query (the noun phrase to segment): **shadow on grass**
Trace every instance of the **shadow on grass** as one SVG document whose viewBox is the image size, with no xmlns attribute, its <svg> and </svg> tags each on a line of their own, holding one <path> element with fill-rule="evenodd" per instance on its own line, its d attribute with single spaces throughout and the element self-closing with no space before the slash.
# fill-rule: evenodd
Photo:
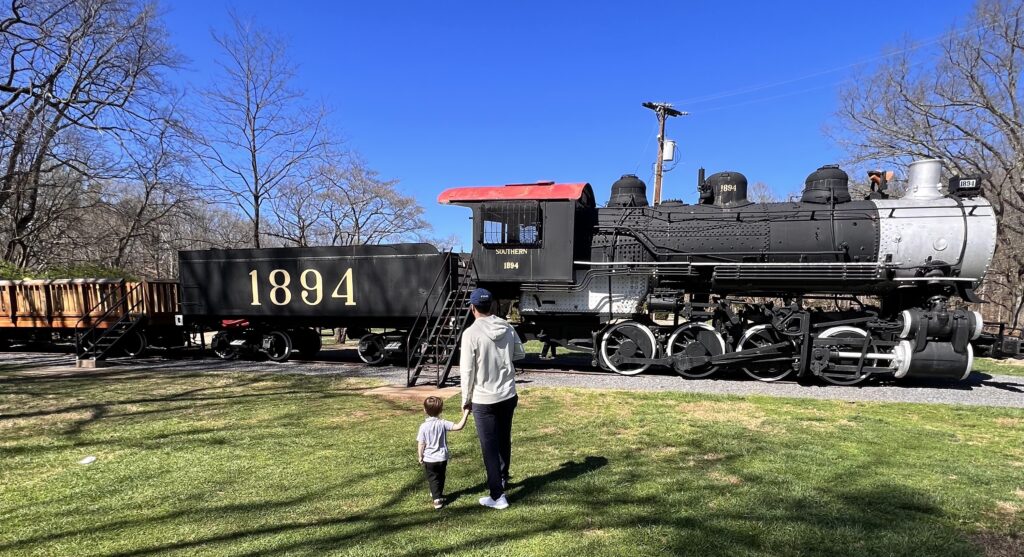
<svg viewBox="0 0 1024 557">
<path fill-rule="evenodd" d="M 601 468 L 608 464 L 608 459 L 602 456 L 587 456 L 581 462 L 569 461 L 561 463 L 558 468 L 544 474 L 531 476 L 521 481 L 510 481 L 507 487 L 508 498 L 510 502 L 515 503 L 528 499 L 533 495 L 544 490 L 543 488 L 554 482 L 568 481 Z M 477 485 L 450 493 L 446 497 L 448 504 L 452 504 L 462 497 L 469 495 L 486 495 L 487 489 L 487 482 L 482 482 Z"/>
<path fill-rule="evenodd" d="M 305 516 L 295 508 L 314 501 L 328 501 L 337 488 L 356 489 L 367 476 L 349 478 L 343 486 L 331 486 L 294 498 L 228 505 L 211 505 L 198 498 L 190 502 L 194 507 L 143 519 L 97 524 L 94 530 L 122 531 L 126 527 L 142 528 L 182 518 L 198 522 L 230 518 L 234 530 L 183 540 L 172 540 L 109 554 L 121 557 L 160 554 L 166 552 L 205 553 L 243 543 L 259 542 L 249 553 L 236 546 L 233 554 L 251 555 L 319 554 L 340 551 L 352 552 L 365 545 L 369 552 L 380 553 L 383 546 L 392 555 L 456 554 L 469 550 L 504 554 L 544 536 L 565 536 L 579 554 L 610 553 L 599 541 L 610 532 L 642 532 L 659 540 L 656 553 L 719 556 L 743 554 L 784 554 L 858 556 L 867 554 L 908 555 L 956 555 L 973 553 L 962 531 L 945 522 L 943 511 L 931 494 L 895 483 L 860 488 L 836 474 L 827 487 L 809 491 L 771 488 L 754 506 L 707 503 L 743 496 L 734 485 L 690 486 L 689 500 L 705 502 L 700 507 L 680 507 L 674 493 L 636 494 L 629 487 L 646 472 L 628 468 L 582 485 L 573 485 L 589 473 L 603 474 L 610 460 L 602 456 L 587 456 L 513 484 L 509 491 L 513 509 L 527 512 L 496 511 L 469 504 L 449 507 L 439 513 L 425 508 L 410 510 L 403 503 L 423 492 L 423 481 L 417 476 L 392 492 L 388 499 L 368 510 L 344 516 L 293 518 Z M 27 549 L 33 544 L 82 534 L 85 530 L 74 530 L 4 545 L 0 549 Z M 254 527 L 245 515 L 264 516 L 269 512 L 280 520 Z M 456 498 L 485 490 L 484 483 L 452 494 Z M 475 521 L 476 533 L 461 536 L 457 527 Z M 452 535 L 434 536 L 439 523 L 454 529 Z M 638 554 L 650 553 L 652 547 L 646 542 L 635 547 Z M 573 512 L 565 512 L 565 497 L 571 497 Z M 390 541 L 405 536 L 409 542 L 398 546 Z M 570 548 L 554 545 L 551 550 L 561 553 Z M 677 470 L 675 475 L 685 480 L 688 472 Z M 766 479 L 767 488 L 779 480 Z"/>
</svg>

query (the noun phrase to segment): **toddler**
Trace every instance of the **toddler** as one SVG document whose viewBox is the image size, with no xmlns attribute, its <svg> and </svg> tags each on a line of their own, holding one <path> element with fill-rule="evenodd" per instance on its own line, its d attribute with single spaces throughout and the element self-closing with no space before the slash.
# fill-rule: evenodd
<svg viewBox="0 0 1024 557">
<path fill-rule="evenodd" d="M 419 429 L 417 437 L 418 445 L 418 462 L 424 466 L 433 503 L 434 509 L 440 509 L 444 504 L 443 494 L 446 476 L 446 471 L 449 454 L 447 443 L 447 431 L 458 431 L 464 428 L 469 414 L 469 410 L 464 410 L 461 420 L 458 424 L 439 418 L 443 408 L 443 400 L 435 396 L 430 396 L 424 400 L 424 409 L 427 417 Z"/>
</svg>

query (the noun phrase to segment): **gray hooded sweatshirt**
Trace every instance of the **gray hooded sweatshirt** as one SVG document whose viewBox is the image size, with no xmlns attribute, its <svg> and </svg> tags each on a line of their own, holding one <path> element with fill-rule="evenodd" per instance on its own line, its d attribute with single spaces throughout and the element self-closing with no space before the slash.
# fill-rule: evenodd
<svg viewBox="0 0 1024 557">
<path fill-rule="evenodd" d="M 490 315 L 476 320 L 462 335 L 460 359 L 460 370 L 463 406 L 471 402 L 478 404 L 493 404 L 516 396 L 514 361 L 525 357 L 525 352 L 521 341 L 512 326 L 500 317 Z"/>
</svg>

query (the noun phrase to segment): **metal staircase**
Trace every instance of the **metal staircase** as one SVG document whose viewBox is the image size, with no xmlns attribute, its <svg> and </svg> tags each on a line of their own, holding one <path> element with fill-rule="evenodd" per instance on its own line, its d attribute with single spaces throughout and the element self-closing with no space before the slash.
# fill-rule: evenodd
<svg viewBox="0 0 1024 557">
<path fill-rule="evenodd" d="M 407 386 L 412 387 L 426 374 L 433 373 L 436 386 L 441 389 L 448 379 L 463 331 L 471 319 L 468 303 L 469 297 L 476 283 L 472 259 L 464 259 L 449 251 L 448 259 L 436 278 L 407 338 Z"/>
<path fill-rule="evenodd" d="M 92 307 L 84 315 L 75 325 L 76 352 L 77 359 L 101 361 L 112 355 L 112 351 L 121 344 L 124 339 L 145 324 L 147 318 L 144 312 L 144 282 L 135 283 L 128 289 L 123 281 L 108 292 Z M 104 307 L 108 308 L 100 315 L 94 317 L 94 313 Z"/>
</svg>

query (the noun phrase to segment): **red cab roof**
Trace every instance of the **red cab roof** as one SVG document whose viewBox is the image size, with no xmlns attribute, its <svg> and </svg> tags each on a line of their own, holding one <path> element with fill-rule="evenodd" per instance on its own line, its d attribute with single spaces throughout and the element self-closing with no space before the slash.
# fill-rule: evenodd
<svg viewBox="0 0 1024 557">
<path fill-rule="evenodd" d="M 540 182 L 532 184 L 515 184 L 500 186 L 466 187 L 447 189 L 439 195 L 438 202 L 443 204 L 503 200 L 578 200 L 590 186 L 586 183 L 566 183 Z"/>
</svg>

